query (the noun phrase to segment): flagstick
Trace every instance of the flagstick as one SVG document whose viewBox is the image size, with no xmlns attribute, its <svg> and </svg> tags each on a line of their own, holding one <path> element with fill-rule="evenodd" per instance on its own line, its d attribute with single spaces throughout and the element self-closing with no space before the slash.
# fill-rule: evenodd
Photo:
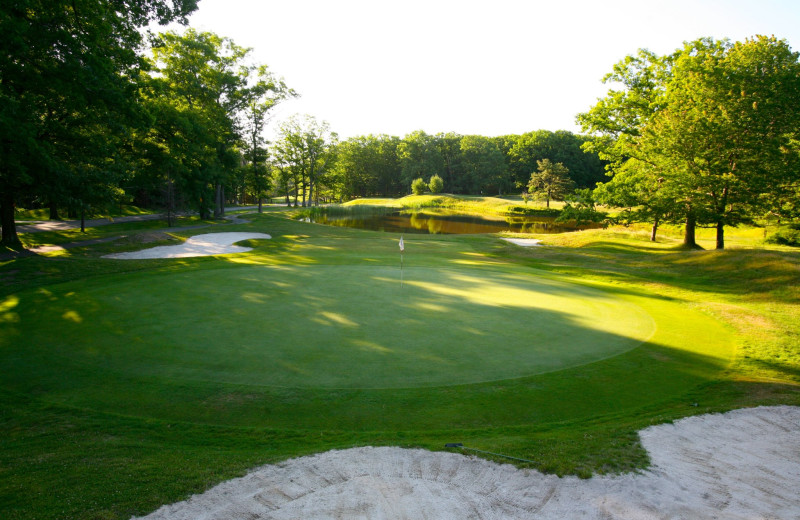
<svg viewBox="0 0 800 520">
<path fill-rule="evenodd" d="M 400 243 L 398 243 L 401 255 L 401 290 L 403 286 L 403 260 L 404 244 L 403 237 L 402 234 L 399 242 Z"/>
</svg>

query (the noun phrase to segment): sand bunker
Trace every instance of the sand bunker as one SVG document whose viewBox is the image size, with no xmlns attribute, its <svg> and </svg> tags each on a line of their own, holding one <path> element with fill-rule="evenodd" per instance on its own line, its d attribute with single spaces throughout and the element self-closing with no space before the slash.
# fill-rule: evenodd
<svg viewBox="0 0 800 520">
<path fill-rule="evenodd" d="M 517 245 L 525 247 L 537 246 L 541 246 L 541 240 L 537 239 L 508 238 L 501 238 L 504 240 Z"/>
<path fill-rule="evenodd" d="M 651 458 L 652 466 L 643 473 L 595 477 L 584 481 L 574 477 L 561 478 L 457 454 L 395 448 L 361 448 L 328 452 L 260 468 L 239 479 L 230 480 L 184 502 L 166 506 L 143 518 L 150 520 L 317 519 L 340 518 L 401 519 L 435 518 L 560 519 L 568 518 L 611 519 L 721 518 L 730 519 L 800 519 L 800 407 L 781 406 L 738 410 L 728 413 L 693 417 L 643 430 L 639 435 Z"/>
<path fill-rule="evenodd" d="M 270 239 L 271 235 L 260 233 L 228 232 L 196 235 L 190 238 L 181 244 L 155 247 L 143 250 L 105 255 L 104 258 L 125 259 L 141 259 L 174 258 L 206 256 L 247 252 L 253 249 L 233 245 L 234 243 L 250 239 Z"/>
</svg>

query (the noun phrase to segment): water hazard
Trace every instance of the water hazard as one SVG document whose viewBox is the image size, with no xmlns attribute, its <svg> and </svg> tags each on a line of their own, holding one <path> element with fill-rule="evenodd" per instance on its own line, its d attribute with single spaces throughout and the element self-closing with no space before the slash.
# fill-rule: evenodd
<svg viewBox="0 0 800 520">
<path fill-rule="evenodd" d="M 566 223 L 556 223 L 554 217 L 530 216 L 500 216 L 496 217 L 426 210 L 427 211 L 396 211 L 383 214 L 339 214 L 324 212 L 315 212 L 311 215 L 307 215 L 304 220 L 311 222 L 329 225 L 390 232 L 434 234 L 477 234 L 507 232 L 532 233 L 561 233 L 595 226 L 577 226 Z"/>
</svg>

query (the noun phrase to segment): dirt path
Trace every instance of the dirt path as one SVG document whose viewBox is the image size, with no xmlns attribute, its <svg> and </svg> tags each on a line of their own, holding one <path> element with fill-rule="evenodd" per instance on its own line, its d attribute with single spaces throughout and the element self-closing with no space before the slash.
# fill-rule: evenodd
<svg viewBox="0 0 800 520">
<path fill-rule="evenodd" d="M 722 414 L 699 416 L 648 428 L 639 433 L 653 465 L 643 473 L 595 477 L 584 481 L 574 477 L 560 478 L 457 454 L 395 448 L 360 448 L 322 453 L 256 469 L 244 477 L 228 481 L 186 501 L 163 507 L 143 519 L 152 520 L 315 519 L 354 518 L 385 519 L 495 519 L 715 519 L 799 519 L 800 511 L 800 407 L 781 406 L 744 409 Z"/>
</svg>

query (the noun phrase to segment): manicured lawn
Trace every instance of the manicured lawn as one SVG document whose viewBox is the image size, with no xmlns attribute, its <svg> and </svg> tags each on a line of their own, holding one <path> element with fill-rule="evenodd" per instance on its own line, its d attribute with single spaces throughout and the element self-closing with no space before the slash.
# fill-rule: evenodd
<svg viewBox="0 0 800 520">
<path fill-rule="evenodd" d="M 0 362 L 3 369 L 0 392 L 0 515 L 4 518 L 128 518 L 182 498 L 255 465 L 332 448 L 386 444 L 440 449 L 448 441 L 536 461 L 532 466 L 546 471 L 584 475 L 642 467 L 647 461 L 634 433 L 644 426 L 688 415 L 764 403 L 800 404 L 800 355 L 797 340 L 799 261 L 794 251 L 682 252 L 667 241 L 653 245 L 627 234 L 597 231 L 544 238 L 552 247 L 523 249 L 490 236 L 406 236 L 401 285 L 398 236 L 295 222 L 272 210 L 247 225 L 219 225 L 220 230 L 267 232 L 274 239 L 250 242 L 253 252 L 214 258 L 137 261 L 107 260 L 99 256 L 118 247 L 108 243 L 74 250 L 56 258 L 32 257 L 0 262 Z"/>
</svg>

